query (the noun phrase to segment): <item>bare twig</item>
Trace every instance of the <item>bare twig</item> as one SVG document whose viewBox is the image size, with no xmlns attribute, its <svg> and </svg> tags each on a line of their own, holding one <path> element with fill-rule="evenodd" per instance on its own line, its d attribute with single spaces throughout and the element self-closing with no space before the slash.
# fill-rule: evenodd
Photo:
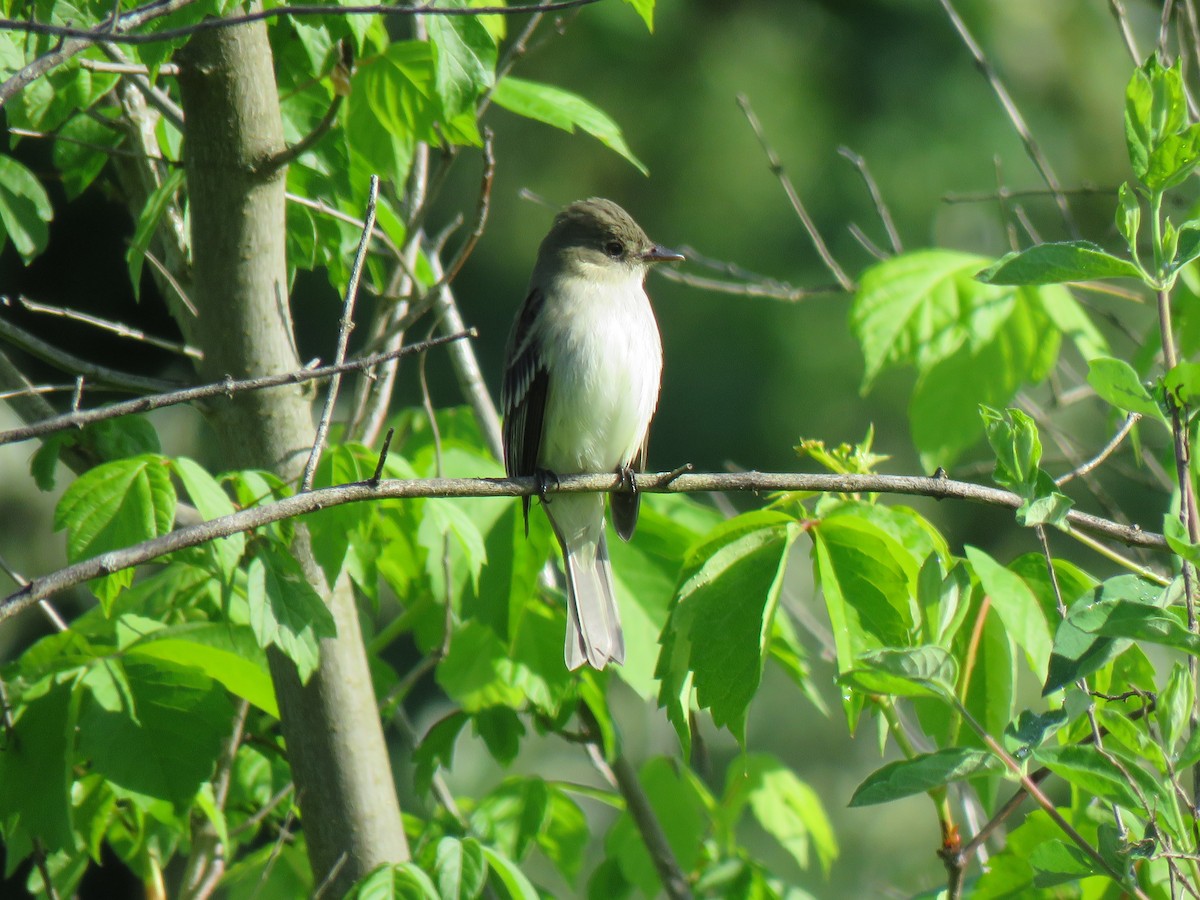
<svg viewBox="0 0 1200 900">
<path fill-rule="evenodd" d="M 340 93 L 335 95 L 323 117 L 311 131 L 295 144 L 273 157 L 262 165 L 260 172 L 264 177 L 294 161 L 318 143 L 332 128 L 345 97 Z"/>
<path fill-rule="evenodd" d="M 786 284 L 772 281 L 751 283 L 729 281 L 699 276 L 677 270 L 673 267 L 660 267 L 653 270 L 655 274 L 672 281 L 703 290 L 732 295 L 797 302 L 822 293 L 840 292 L 842 288 L 838 285 L 815 289 L 795 288 Z"/>
<path fill-rule="evenodd" d="M 1112 455 L 1132 429 L 1141 418 L 1141 413 L 1129 413 L 1126 417 L 1120 428 L 1110 441 L 1103 447 L 1097 455 L 1056 479 L 1054 484 L 1061 486 L 1073 479 L 1087 474 L 1094 470 Z"/>
<path fill-rule="evenodd" d="M 776 176 L 822 261 L 845 291 L 852 292 L 855 288 L 854 283 L 833 257 L 802 202 L 795 188 L 786 172 L 778 155 L 767 139 L 764 131 L 746 95 L 740 93 L 737 97 L 737 102 L 756 136 L 766 156 L 770 170 Z"/>
<path fill-rule="evenodd" d="M 90 362 L 60 349 L 10 322 L 0 317 L 0 337 L 55 367 L 72 374 L 82 374 L 90 381 L 137 393 L 159 393 L 179 388 L 179 384 L 119 371 Z"/>
<path fill-rule="evenodd" d="M 290 384 L 298 384 L 330 377 L 336 374 L 367 368 L 395 358 L 419 352 L 435 346 L 476 336 L 473 330 L 442 336 L 420 344 L 408 345 L 386 353 L 376 354 L 349 361 L 343 364 L 308 368 L 274 375 L 242 380 L 227 379 L 220 382 L 177 391 L 143 397 L 100 408 L 55 416 L 0 433 L 0 445 L 27 440 L 67 429 L 80 428 L 95 422 L 127 415 L 142 413 L 169 406 L 220 396 L 227 396 L 244 391 L 258 390 Z"/>
<path fill-rule="evenodd" d="M 159 338 L 127 325 L 97 316 L 63 307 L 41 303 L 19 294 L 15 298 L 0 294 L 0 306 L 11 306 L 15 303 L 30 312 L 60 317 L 90 325 L 126 338 L 196 359 L 202 358 L 202 353 L 196 348 L 182 343 Z"/>
<path fill-rule="evenodd" d="M 887 234 L 894 254 L 903 253 L 903 246 L 891 215 L 877 184 L 872 176 L 864 158 L 846 146 L 838 147 L 838 153 L 854 165 L 862 178 Z"/>
<path fill-rule="evenodd" d="M 1109 0 L 1109 4 L 1130 57 L 1136 64 L 1140 64 L 1142 57 L 1137 48 L 1135 39 L 1122 0 Z"/>
<path fill-rule="evenodd" d="M 44 599 L 38 601 L 39 606 L 53 627 L 60 632 L 65 632 L 69 626 L 49 601 Z M 4 558 L 0 556 L 0 569 L 16 584 L 21 587 L 27 586 L 28 582 L 22 575 L 10 566 Z"/>
<path fill-rule="evenodd" d="M 950 0 L 939 0 L 943 9 L 982 73 L 996 95 L 1018 134 L 1028 155 L 1052 193 L 1070 233 L 1078 237 L 1078 230 L 1073 218 L 1068 201 L 1055 174 L 1011 96 Z"/>
<path fill-rule="evenodd" d="M 537 477 L 387 480 L 376 483 L 362 482 L 315 490 L 173 531 L 160 537 L 85 560 L 36 579 L 0 602 L 0 622 L 40 599 L 90 579 L 149 562 L 168 553 L 344 503 L 419 497 L 512 497 L 559 493 L 605 492 L 626 489 L 619 475 L 609 474 L 563 475 L 551 485 L 539 484 Z M 638 490 L 651 493 L 682 493 L 728 491 L 766 492 L 879 493 L 927 496 L 942 499 L 958 499 L 1011 509 L 1019 508 L 1024 499 L 1011 492 L 947 478 L 916 476 L 738 472 L 734 473 L 666 473 L 639 475 Z M 1090 534 L 1156 550 L 1168 549 L 1163 536 L 1073 510 L 1065 518 L 1072 532 Z"/>
<path fill-rule="evenodd" d="M 379 177 L 373 174 L 370 179 L 368 197 L 363 229 L 349 275 L 335 352 L 334 366 L 344 363 L 350 332 L 353 327 L 353 313 L 361 274 L 375 221 L 379 187 Z M 341 380 L 341 372 L 332 375 L 311 451 L 303 473 L 300 490 L 305 491 L 311 489 L 316 467 L 327 436 Z"/>
</svg>

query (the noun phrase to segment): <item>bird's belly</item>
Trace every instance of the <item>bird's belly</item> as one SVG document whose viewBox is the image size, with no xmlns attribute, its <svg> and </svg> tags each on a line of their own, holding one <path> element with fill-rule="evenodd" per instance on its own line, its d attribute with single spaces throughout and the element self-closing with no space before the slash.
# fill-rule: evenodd
<svg viewBox="0 0 1200 900">
<path fill-rule="evenodd" d="M 662 356 L 657 326 L 647 304 L 643 321 L 597 316 L 586 322 L 576 322 L 572 340 L 565 343 L 565 352 L 555 360 L 551 372 L 539 466 L 559 474 L 612 471 L 629 463 L 644 439 L 657 404 L 661 377 Z"/>
</svg>

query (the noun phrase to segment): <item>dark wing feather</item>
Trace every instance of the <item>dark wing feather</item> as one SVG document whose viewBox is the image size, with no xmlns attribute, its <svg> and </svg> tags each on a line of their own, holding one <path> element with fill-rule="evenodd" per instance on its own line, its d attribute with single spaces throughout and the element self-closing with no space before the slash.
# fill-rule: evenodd
<svg viewBox="0 0 1200 900">
<path fill-rule="evenodd" d="M 628 491 L 617 490 L 610 494 L 610 504 L 613 526 L 622 540 L 629 541 L 634 534 L 639 514 L 641 493 L 635 489 Z M 634 474 L 639 474 L 645 471 L 649 434 L 647 429 L 647 436 L 629 464 L 628 471 Z"/>
<path fill-rule="evenodd" d="M 503 436 L 506 473 L 511 477 L 536 475 L 541 440 L 549 377 L 534 328 L 534 324 L 545 301 L 544 294 L 535 288 L 529 294 L 519 312 L 509 336 L 501 395 L 504 418 Z M 528 516 L 531 497 L 521 498 L 526 530 L 528 535 Z"/>
</svg>

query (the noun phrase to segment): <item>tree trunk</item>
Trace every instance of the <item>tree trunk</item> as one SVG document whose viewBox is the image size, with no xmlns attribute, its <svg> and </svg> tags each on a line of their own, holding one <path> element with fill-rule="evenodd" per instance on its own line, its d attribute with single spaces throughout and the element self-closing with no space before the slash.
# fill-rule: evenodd
<svg viewBox="0 0 1200 900">
<path fill-rule="evenodd" d="M 277 373 L 298 368 L 288 305 L 285 254 L 284 171 L 263 176 L 263 163 L 285 148 L 267 31 L 260 23 L 199 33 L 180 54 L 182 99 L 186 120 L 186 165 L 193 249 L 194 303 L 200 314 L 189 330 L 205 354 L 200 373 L 203 380 Z M 297 527 L 293 551 L 310 581 L 327 600 L 338 627 L 337 638 L 321 641 L 319 671 L 302 687 L 292 662 L 277 652 L 270 652 L 271 669 L 315 880 L 325 896 L 341 896 L 348 886 L 378 864 L 407 860 L 408 850 L 349 581 L 343 578 L 330 590 L 313 558 L 306 529 Z M 229 467 L 263 467 L 295 483 L 314 437 L 311 404 L 302 387 L 285 387 L 248 393 L 214 404 L 209 414 Z"/>
</svg>

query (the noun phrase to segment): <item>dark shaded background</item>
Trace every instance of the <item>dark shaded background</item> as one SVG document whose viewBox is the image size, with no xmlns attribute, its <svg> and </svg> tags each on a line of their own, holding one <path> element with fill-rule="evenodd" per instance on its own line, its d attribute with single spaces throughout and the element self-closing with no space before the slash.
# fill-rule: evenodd
<svg viewBox="0 0 1200 900">
<path fill-rule="evenodd" d="M 847 231 L 856 222 L 882 247 L 887 240 L 857 173 L 836 151 L 843 144 L 865 157 L 909 249 L 933 245 L 997 255 L 1008 249 L 1007 218 L 998 202 L 947 203 L 946 195 L 1042 186 L 1007 118 L 938 4 L 911 0 L 692 0 L 660 0 L 653 37 L 630 10 L 613 0 L 566 18 L 565 35 L 538 42 L 515 74 L 572 89 L 612 114 L 651 173 L 648 179 L 587 135 L 570 136 L 494 109 L 486 119 L 496 133 L 497 175 L 488 230 L 454 286 L 467 322 L 480 328 L 477 352 L 497 388 L 504 341 L 551 210 L 518 197 L 525 188 L 557 205 L 598 194 L 620 201 L 662 244 L 683 245 L 804 288 L 831 285 L 734 99 L 746 94 L 835 256 L 853 276 L 873 261 Z M 919 472 L 904 414 L 912 375 L 888 375 L 867 398 L 859 395 L 863 361 L 847 327 L 849 296 L 832 292 L 794 303 L 710 294 L 656 278 L 650 284 L 666 345 L 665 381 L 649 459 L 651 468 L 735 466 L 766 470 L 812 468 L 791 450 L 801 436 L 855 442 L 874 424 L 877 451 L 894 457 L 885 472 Z M 1114 187 L 1129 177 L 1122 132 L 1123 89 L 1133 66 L 1106 4 L 1100 0 L 960 2 L 959 9 L 1005 82 L 1064 185 L 1103 187 L 1102 194 L 1071 198 L 1080 234 L 1113 247 Z M 900 895 L 941 883 L 935 819 L 924 797 L 869 810 L 845 810 L 852 789 L 879 761 L 871 726 L 852 744 L 839 716 L 827 721 L 768 678 L 749 725 L 752 744 L 777 753 L 817 789 L 835 819 L 843 852 L 829 883 L 814 875 L 795 876 L 818 896 Z M 168 336 L 173 328 L 150 292 L 134 304 L 122 257 L 133 226 L 119 204 L 96 197 L 67 206 L 57 190 L 50 251 L 26 270 L 10 247 L 0 257 L 0 291 L 96 312 Z M 26 476 L 32 445 L 0 448 L 0 554 L 26 573 L 46 572 L 62 560 L 61 539 L 49 536 L 53 496 L 39 495 Z M 180 377 L 168 355 L 55 320 L 20 316 L 19 320 L 75 353 L 121 368 Z M 1006 516 L 986 509 L 915 503 L 948 531 L 954 545 L 977 544 L 1005 559 L 1034 548 Z M 300 278 L 293 300 L 304 357 L 332 354 L 339 299 L 319 274 Z M 179 409 L 155 418 L 169 450 L 206 458 L 205 428 L 195 413 Z M 474 207 L 480 162 L 468 153 L 459 162 L 430 228 Z M 1110 479 L 1114 493 L 1134 518 L 1156 528 L 1166 499 L 1129 487 L 1125 472 Z M 675 752 L 673 736 L 659 728 L 639 734 L 640 702 L 629 696 L 624 725 L 634 753 Z M 1059 420 L 1086 446 L 1100 447 L 1113 423 L 1086 405 Z M 469 793 L 500 776 L 471 746 L 460 750 L 453 786 Z M 1068 236 L 1052 202 L 1034 197 L 1020 201 L 1044 240 Z M 1159 13 L 1155 3 L 1127 0 L 1143 54 L 1151 47 Z M 49 149 L 26 140 L 15 153 L 50 183 Z M 823 619 L 800 558 L 792 598 Z M 439 404 L 459 401 L 447 368 L 433 365 L 433 391 Z M 986 480 L 985 454 L 978 448 L 952 474 Z M 725 737 L 710 735 L 718 774 L 733 750 Z M 548 750 L 532 745 L 517 767 L 537 772 Z M 1128 303 L 1098 299 L 1099 307 L 1149 321 Z M 0 658 L 31 635 L 0 631 Z M 833 701 L 830 665 L 816 669 Z M 34 378 L 62 381 L 47 368 L 33 366 Z M 1066 470 L 1048 444 L 1047 469 Z M 1072 350 L 1066 352 L 1076 379 L 1083 368 Z M 1117 355 L 1130 352 L 1132 342 L 1117 338 Z M 41 627 L 31 613 L 16 628 Z M 780 870 L 792 874 L 792 863 L 780 853 Z"/>
</svg>

